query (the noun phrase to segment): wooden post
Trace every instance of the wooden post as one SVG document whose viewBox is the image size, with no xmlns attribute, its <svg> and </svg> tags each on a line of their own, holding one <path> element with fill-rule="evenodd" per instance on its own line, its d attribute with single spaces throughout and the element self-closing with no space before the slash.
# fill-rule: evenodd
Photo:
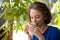
<svg viewBox="0 0 60 40">
<path fill-rule="evenodd" d="M 13 22 L 14 20 L 13 19 L 9 21 L 10 25 L 10 28 L 8 32 L 9 36 L 8 34 L 8 40 L 13 40 Z"/>
</svg>

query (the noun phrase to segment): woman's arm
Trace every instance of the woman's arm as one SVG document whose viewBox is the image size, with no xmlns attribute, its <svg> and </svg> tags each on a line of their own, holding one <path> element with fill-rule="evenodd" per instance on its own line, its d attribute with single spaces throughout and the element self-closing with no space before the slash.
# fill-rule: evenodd
<svg viewBox="0 0 60 40">
<path fill-rule="evenodd" d="M 31 35 L 28 35 L 28 40 L 32 40 Z"/>
<path fill-rule="evenodd" d="M 32 40 L 31 36 L 27 30 L 23 31 L 28 35 L 28 40 Z"/>
</svg>

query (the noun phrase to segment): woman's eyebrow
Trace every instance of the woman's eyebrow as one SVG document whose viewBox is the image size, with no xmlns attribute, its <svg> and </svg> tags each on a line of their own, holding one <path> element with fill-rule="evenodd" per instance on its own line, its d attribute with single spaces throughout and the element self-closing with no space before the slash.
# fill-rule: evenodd
<svg viewBox="0 0 60 40">
<path fill-rule="evenodd" d="M 40 15 L 35 15 L 38 16 L 42 16 Z"/>
</svg>

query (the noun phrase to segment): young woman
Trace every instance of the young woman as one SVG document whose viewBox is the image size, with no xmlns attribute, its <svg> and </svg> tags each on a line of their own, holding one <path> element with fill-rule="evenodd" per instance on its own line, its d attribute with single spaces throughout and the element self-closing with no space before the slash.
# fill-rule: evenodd
<svg viewBox="0 0 60 40">
<path fill-rule="evenodd" d="M 35 2 L 31 3 L 28 7 L 27 11 L 29 19 L 29 21 L 26 25 L 25 32 L 28 36 L 28 40 L 60 40 L 60 31 L 55 27 L 47 25 L 48 24 L 50 23 L 52 18 L 51 15 L 50 11 L 47 6 L 43 3 L 39 2 Z M 31 35 L 32 32 L 32 37 Z"/>
</svg>

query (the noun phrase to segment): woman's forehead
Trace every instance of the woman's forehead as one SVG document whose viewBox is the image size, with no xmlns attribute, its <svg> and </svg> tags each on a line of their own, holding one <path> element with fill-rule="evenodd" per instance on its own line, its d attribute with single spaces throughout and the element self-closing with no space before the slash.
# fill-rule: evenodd
<svg viewBox="0 0 60 40">
<path fill-rule="evenodd" d="M 31 16 L 36 15 L 42 15 L 42 12 L 36 9 L 30 9 L 30 15 L 33 15 Z"/>
</svg>

